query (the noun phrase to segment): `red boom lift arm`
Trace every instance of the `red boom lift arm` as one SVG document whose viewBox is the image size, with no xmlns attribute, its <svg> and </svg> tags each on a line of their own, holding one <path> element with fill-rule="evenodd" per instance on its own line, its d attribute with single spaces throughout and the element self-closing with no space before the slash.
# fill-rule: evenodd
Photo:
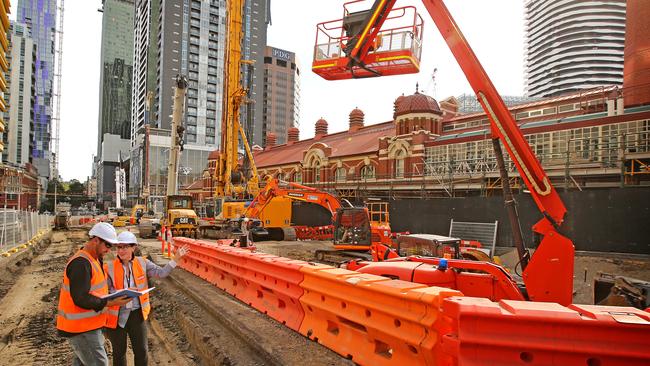
<svg viewBox="0 0 650 366">
<path fill-rule="evenodd" d="M 514 119 L 442 0 L 422 0 L 424 5 L 467 78 L 490 121 L 492 134 L 500 140 L 505 147 L 543 216 L 533 227 L 533 231 L 544 237 L 523 273 L 523 279 L 526 289 L 526 296 L 531 300 L 557 302 L 564 305 L 570 304 L 572 300 L 574 256 L 574 247 L 572 241 L 558 232 L 566 212 L 566 208 L 518 127 Z M 381 25 L 390 12 L 395 2 L 391 0 L 376 0 L 360 34 L 356 37 L 353 48 L 344 50 L 351 66 L 362 64 L 371 51 L 370 43 L 380 32 Z"/>
</svg>

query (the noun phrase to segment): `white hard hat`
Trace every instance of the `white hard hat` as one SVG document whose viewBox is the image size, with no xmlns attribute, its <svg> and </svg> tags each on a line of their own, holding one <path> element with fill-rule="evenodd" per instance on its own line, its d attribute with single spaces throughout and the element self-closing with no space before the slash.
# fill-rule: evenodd
<svg viewBox="0 0 650 366">
<path fill-rule="evenodd" d="M 116 244 L 118 243 L 116 230 L 112 225 L 104 222 L 101 222 L 96 224 L 90 229 L 89 234 L 90 237 L 98 237 L 102 239 L 111 244 Z"/>
<path fill-rule="evenodd" d="M 120 233 L 117 237 L 117 241 L 121 244 L 138 244 L 136 236 L 131 232 L 129 231 L 125 231 Z"/>
</svg>

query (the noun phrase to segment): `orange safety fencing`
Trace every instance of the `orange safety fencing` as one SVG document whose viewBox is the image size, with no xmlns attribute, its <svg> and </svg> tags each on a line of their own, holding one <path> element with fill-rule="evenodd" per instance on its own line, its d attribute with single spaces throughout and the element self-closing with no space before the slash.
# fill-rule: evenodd
<svg viewBox="0 0 650 366">
<path fill-rule="evenodd" d="M 459 291 L 398 280 L 254 252 L 250 249 L 231 247 L 232 240 L 203 241 L 180 237 L 174 239 L 174 247 L 189 245 L 189 253 L 180 260 L 179 266 L 211 283 L 283 324 L 361 365 L 443 365 L 447 366 L 502 365 L 568 365 L 595 366 L 618 365 L 650 365 L 650 313 L 632 308 L 579 305 L 565 307 L 558 304 L 507 300 L 495 303 L 487 299 L 464 297 Z"/>
<path fill-rule="evenodd" d="M 438 309 L 440 303 L 445 297 L 462 295 L 458 291 L 437 287 L 433 287 L 371 275 L 323 265 L 315 265 L 302 267 L 305 278 L 301 286 L 305 290 L 305 294 L 301 299 L 305 312 L 305 318 L 300 328 L 301 333 L 359 364 L 378 365 L 394 365 L 437 364 L 433 350 L 438 338 L 435 327 L 441 316 Z"/>
<path fill-rule="evenodd" d="M 297 331 L 304 317 L 302 306 L 299 300 L 303 295 L 303 289 L 299 286 L 303 281 L 303 273 L 299 270 L 308 263 L 262 253 L 254 253 L 248 250 L 218 243 L 226 243 L 230 241 L 220 241 L 213 243 L 186 238 L 178 237 L 173 240 L 175 246 L 188 245 L 190 249 L 189 253 L 181 259 L 180 266 L 220 288 L 246 303 L 289 327 Z"/>
<path fill-rule="evenodd" d="M 566 365 L 595 366 L 650 365 L 650 313 L 630 307 L 618 307 L 587 305 L 571 305 L 567 307 L 554 303 L 531 302 L 504 300 L 496 303 L 483 298 L 457 297 L 444 300 L 442 308 L 448 333 L 443 333 L 440 351 L 444 365 L 476 366 L 481 365 Z"/>
</svg>

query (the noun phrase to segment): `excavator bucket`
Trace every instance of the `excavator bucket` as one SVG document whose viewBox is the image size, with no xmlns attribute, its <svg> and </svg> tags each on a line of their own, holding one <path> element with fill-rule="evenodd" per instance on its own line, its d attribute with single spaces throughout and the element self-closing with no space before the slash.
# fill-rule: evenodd
<svg viewBox="0 0 650 366">
<path fill-rule="evenodd" d="M 594 279 L 593 290 L 594 304 L 612 306 L 630 306 L 638 308 L 642 310 L 646 308 L 650 307 L 650 282 L 636 279 L 599 272 Z"/>
<path fill-rule="evenodd" d="M 392 9 L 379 29 L 372 29 L 372 26 L 364 27 L 372 13 L 372 9 L 358 10 L 357 7 L 367 5 L 367 1 L 361 0 L 344 3 L 344 13 L 342 19 L 318 23 L 312 66 L 312 71 L 327 80 L 336 80 L 417 73 L 420 65 L 423 27 L 423 20 L 414 7 L 410 6 Z M 368 37 L 367 44 L 367 52 L 363 52 L 359 58 L 352 57 L 352 44 L 361 37 Z"/>
</svg>

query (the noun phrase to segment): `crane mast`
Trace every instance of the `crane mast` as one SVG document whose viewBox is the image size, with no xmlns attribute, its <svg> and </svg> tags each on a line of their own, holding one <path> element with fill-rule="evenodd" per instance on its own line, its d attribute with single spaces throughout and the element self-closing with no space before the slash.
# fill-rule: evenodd
<svg viewBox="0 0 650 366">
<path fill-rule="evenodd" d="M 244 0 L 228 0 L 227 5 L 227 33 L 225 65 L 224 69 L 225 75 L 223 110 L 221 126 L 221 141 L 219 158 L 214 175 L 215 187 L 214 198 L 243 198 L 246 194 L 255 196 L 259 191 L 259 178 L 250 147 L 243 129 L 240 123 L 240 111 L 241 105 L 247 93 L 241 82 L 241 64 L 251 62 L 242 60 L 241 52 L 243 8 Z M 244 148 L 246 155 L 250 162 L 252 173 L 246 184 L 244 174 L 239 163 L 239 146 L 240 140 Z"/>
<path fill-rule="evenodd" d="M 183 128 L 181 122 L 184 110 L 184 103 L 187 84 L 187 80 L 185 76 L 181 75 L 177 75 L 176 80 L 176 85 L 174 93 L 173 102 L 170 151 L 168 168 L 167 185 L 167 196 L 177 195 L 177 180 L 178 164 Z"/>
</svg>

